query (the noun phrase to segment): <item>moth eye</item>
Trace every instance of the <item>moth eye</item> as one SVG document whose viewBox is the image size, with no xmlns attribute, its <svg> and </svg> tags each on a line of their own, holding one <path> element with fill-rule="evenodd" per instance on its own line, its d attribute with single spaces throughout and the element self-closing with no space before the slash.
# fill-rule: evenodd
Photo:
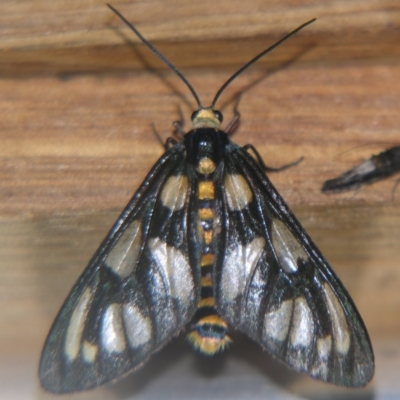
<svg viewBox="0 0 400 400">
<path fill-rule="evenodd" d="M 223 115 L 220 111 L 216 110 L 212 111 L 214 112 L 214 115 L 219 121 L 221 124 L 223 121 Z"/>
<path fill-rule="evenodd" d="M 199 112 L 199 110 L 194 111 L 191 115 L 191 121 L 195 120 L 195 119 L 197 116 Z"/>
</svg>

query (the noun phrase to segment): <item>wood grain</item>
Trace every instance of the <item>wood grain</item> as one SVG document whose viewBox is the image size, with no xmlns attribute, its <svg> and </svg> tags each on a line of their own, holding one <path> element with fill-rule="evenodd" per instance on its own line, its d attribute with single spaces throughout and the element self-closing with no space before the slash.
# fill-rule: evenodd
<svg viewBox="0 0 400 400">
<path fill-rule="evenodd" d="M 398 37 L 398 27 L 400 23 L 400 3 L 396 0 L 364 0 L 342 1 L 336 0 L 327 2 L 290 0 L 282 1 L 251 1 L 245 8 L 241 0 L 188 2 L 184 0 L 157 0 L 142 2 L 120 1 L 114 5 L 151 40 L 175 62 L 181 67 L 210 67 L 239 65 L 245 62 L 256 52 L 265 47 L 265 43 L 273 41 L 307 20 L 318 16 L 318 22 L 306 30 L 282 49 L 275 52 L 262 62 L 266 65 L 276 64 L 283 57 L 290 60 L 302 46 L 315 46 L 308 55 L 314 62 L 379 58 L 395 59 L 399 58 Z M 126 39 L 138 44 L 138 40 L 133 34 L 100 0 L 86 1 L 59 0 L 55 2 L 37 0 L 21 2 L 3 2 L 0 6 L 0 76 L 22 76 L 59 74 L 83 72 L 106 72 L 122 70 L 144 69 L 143 58 L 154 67 L 164 67 L 139 44 L 140 52 L 134 52 Z"/>
<path fill-rule="evenodd" d="M 217 89 L 239 66 L 287 32 L 316 15 L 319 20 L 250 69 L 229 87 L 218 104 L 227 122 L 232 118 L 233 99 L 241 92 L 241 123 L 233 139 L 240 144 L 252 143 L 270 166 L 278 166 L 304 156 L 302 164 L 269 176 L 343 280 L 357 304 L 371 334 L 378 360 L 375 382 L 369 389 L 350 393 L 364 399 L 387 399 L 400 396 L 396 373 L 400 367 L 400 269 L 400 189 L 392 201 L 393 177 L 355 192 L 330 195 L 319 193 L 322 183 L 391 146 L 399 145 L 400 109 L 400 5 L 399 1 L 246 1 L 210 1 L 162 0 L 141 2 L 123 1 L 114 4 L 185 73 L 205 105 L 210 103 Z M 180 107 L 189 127 L 195 103 L 186 87 L 134 38 L 102 1 L 25 1 L 0 3 L 0 383 L 0 398 L 51 399 L 39 389 L 36 372 L 40 349 L 50 325 L 65 296 L 117 216 L 163 151 L 152 130 L 152 123 L 164 140 L 172 133 L 171 121 L 178 119 Z M 181 343 L 172 345 L 135 379 L 72 398 L 158 398 L 195 398 L 201 387 L 232 399 L 244 388 L 249 398 L 322 398 L 322 393 L 333 399 L 350 399 L 349 392 L 326 387 L 282 369 L 271 359 L 265 363 L 251 346 L 240 341 L 220 373 L 206 374 Z M 208 375 L 224 378 L 211 380 Z"/>
</svg>

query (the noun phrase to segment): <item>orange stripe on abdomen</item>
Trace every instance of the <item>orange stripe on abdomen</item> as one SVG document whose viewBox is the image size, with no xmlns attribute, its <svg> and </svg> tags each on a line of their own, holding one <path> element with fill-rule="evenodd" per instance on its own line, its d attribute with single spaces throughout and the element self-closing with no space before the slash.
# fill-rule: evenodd
<svg viewBox="0 0 400 400">
<path fill-rule="evenodd" d="M 207 355 L 212 355 L 224 349 L 232 340 L 226 335 L 228 327 L 226 323 L 217 313 L 215 309 L 215 302 L 213 290 L 212 273 L 215 258 L 212 247 L 214 228 L 215 214 L 212 206 L 215 194 L 215 185 L 213 180 L 199 180 L 197 193 L 200 206 L 198 212 L 199 235 L 201 239 L 202 253 L 200 261 L 201 273 L 201 295 L 197 310 L 192 323 L 191 330 L 188 334 L 188 339 L 194 348 Z M 205 200 L 207 200 L 205 206 L 201 207 Z M 208 162 L 203 161 L 204 165 L 208 165 Z"/>
</svg>

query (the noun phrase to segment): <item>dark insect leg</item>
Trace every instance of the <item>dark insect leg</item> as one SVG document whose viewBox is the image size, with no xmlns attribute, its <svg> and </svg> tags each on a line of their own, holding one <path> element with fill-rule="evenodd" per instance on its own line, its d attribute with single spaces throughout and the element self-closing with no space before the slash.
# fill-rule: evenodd
<svg viewBox="0 0 400 400">
<path fill-rule="evenodd" d="M 232 135 L 237 128 L 239 124 L 240 120 L 240 113 L 238 110 L 238 106 L 241 98 L 241 94 L 239 94 L 236 99 L 233 111 L 234 111 L 234 116 L 232 120 L 230 121 L 225 130 L 225 133 L 229 135 Z"/>
<path fill-rule="evenodd" d="M 163 142 L 163 140 L 158 132 L 155 127 L 154 123 L 151 124 L 153 131 L 153 133 L 158 141 L 164 148 L 165 150 L 169 149 L 166 147 L 166 143 Z"/>
<path fill-rule="evenodd" d="M 175 139 L 171 137 L 170 137 L 168 138 L 167 139 L 165 145 L 164 145 L 167 151 L 169 149 L 178 143 L 179 142 Z"/>
<path fill-rule="evenodd" d="M 398 179 L 397 179 L 392 189 L 392 201 L 394 201 L 395 197 L 395 192 L 397 188 L 397 187 L 400 183 L 400 178 Z"/>
<path fill-rule="evenodd" d="M 185 122 L 183 114 L 181 109 L 179 105 L 178 106 L 178 110 L 180 118 L 179 120 L 173 122 L 174 131 L 173 134 L 178 137 L 179 140 L 181 141 L 186 132 L 185 132 L 184 128 Z"/>
<path fill-rule="evenodd" d="M 181 140 L 186 132 L 183 127 L 184 124 L 183 121 L 174 121 L 173 123 L 174 131 L 174 135 L 178 136 Z"/>
<path fill-rule="evenodd" d="M 276 168 L 270 167 L 266 165 L 261 156 L 252 144 L 248 144 L 242 147 L 248 151 L 250 148 L 256 157 L 257 161 L 261 167 L 262 169 L 263 167 L 264 171 L 275 172 L 281 171 L 296 165 L 300 163 L 304 158 L 305 157 L 301 157 L 297 160 L 291 163 L 283 165 L 283 166 Z"/>
<path fill-rule="evenodd" d="M 166 150 L 170 149 L 172 146 L 178 143 L 175 139 L 171 137 L 167 138 L 166 142 L 164 143 L 161 137 L 155 127 L 154 123 L 152 123 L 151 126 L 152 126 L 153 132 L 156 138 L 159 142 L 164 148 Z"/>
</svg>

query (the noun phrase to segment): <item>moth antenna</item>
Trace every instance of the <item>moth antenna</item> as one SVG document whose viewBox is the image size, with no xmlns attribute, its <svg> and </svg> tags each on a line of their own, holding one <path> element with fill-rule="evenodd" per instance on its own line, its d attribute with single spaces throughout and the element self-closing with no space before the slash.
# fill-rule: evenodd
<svg viewBox="0 0 400 400">
<path fill-rule="evenodd" d="M 163 54 L 148 41 L 142 35 L 122 14 L 111 5 L 107 3 L 107 6 L 130 28 L 149 49 L 160 59 L 173 71 L 174 71 L 187 86 L 193 95 L 198 105 L 199 109 L 205 108 L 202 105 L 198 95 L 190 83 L 174 64 L 167 59 Z"/>
<path fill-rule="evenodd" d="M 218 91 L 215 96 L 210 108 L 213 110 L 218 99 L 222 93 L 231 82 L 235 79 L 245 70 L 261 58 L 276 48 L 280 45 L 285 41 L 294 35 L 307 26 L 314 22 L 318 18 L 313 18 L 313 19 L 303 24 L 285 36 L 277 42 L 268 48 L 263 51 L 248 62 L 244 65 L 225 82 Z"/>
</svg>

